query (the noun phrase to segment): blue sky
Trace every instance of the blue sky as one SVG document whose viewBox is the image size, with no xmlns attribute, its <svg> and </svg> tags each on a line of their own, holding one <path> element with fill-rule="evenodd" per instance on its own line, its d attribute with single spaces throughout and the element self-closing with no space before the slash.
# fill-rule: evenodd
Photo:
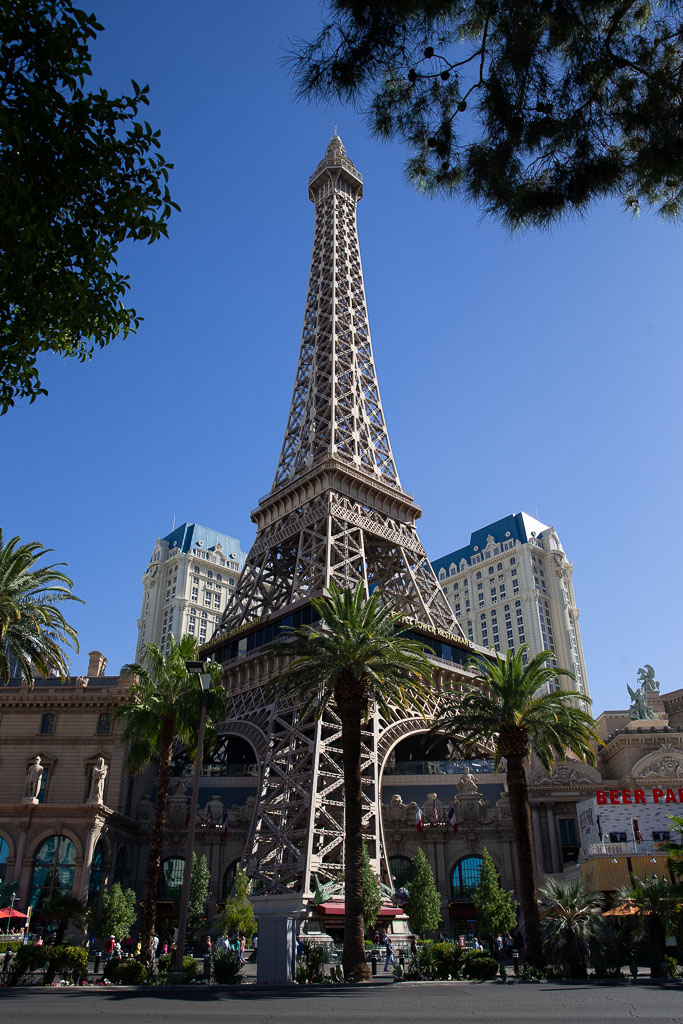
<svg viewBox="0 0 683 1024">
<path fill-rule="evenodd" d="M 403 181 L 401 148 L 373 142 L 357 113 L 340 107 L 328 110 L 295 102 L 281 58 L 291 37 L 312 35 L 321 9 L 313 0 L 245 5 L 231 1 L 97 0 L 90 5 L 106 28 L 93 47 L 93 83 L 120 94 L 133 78 L 151 86 L 150 123 L 162 129 L 163 153 L 176 164 L 170 187 L 183 212 L 171 219 L 169 241 L 122 250 L 119 266 L 132 277 L 132 302 L 145 319 L 137 337 L 114 343 L 86 365 L 46 357 L 41 368 L 50 397 L 15 409 L 0 420 L 5 486 L 2 523 L 5 535 L 40 540 L 68 565 L 83 605 L 70 610 L 82 642 L 73 670 L 85 671 L 89 649 L 103 650 L 112 672 L 133 658 L 142 575 L 156 538 L 186 519 L 234 534 L 247 549 L 255 533 L 248 514 L 271 485 L 285 426 L 297 357 L 313 232 L 313 208 L 307 198 L 307 177 L 323 154 L 335 120 L 349 155 L 366 178 L 359 227 L 374 350 L 385 413 L 402 484 L 424 509 L 418 532 L 434 559 L 466 543 L 472 530 L 521 509 L 555 526 L 572 562 L 589 683 L 596 711 L 626 706 L 626 688 L 645 661 L 653 665 L 664 690 L 679 687 L 681 476 L 681 368 L 680 230 L 647 213 L 636 222 L 611 203 L 549 232 L 510 236 L 468 205 L 420 197 Z"/>
</svg>

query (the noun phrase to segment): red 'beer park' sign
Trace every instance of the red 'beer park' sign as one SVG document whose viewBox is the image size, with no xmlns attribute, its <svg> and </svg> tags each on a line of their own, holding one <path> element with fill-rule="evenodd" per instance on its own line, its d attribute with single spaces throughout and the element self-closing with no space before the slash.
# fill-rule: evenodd
<svg viewBox="0 0 683 1024">
<path fill-rule="evenodd" d="M 683 788 L 677 788 L 677 796 L 675 790 L 670 788 L 664 789 L 654 788 L 647 793 L 643 789 L 600 790 L 596 791 L 597 805 L 616 804 L 644 804 L 652 802 L 656 804 L 661 802 L 668 803 L 683 803 Z"/>
</svg>

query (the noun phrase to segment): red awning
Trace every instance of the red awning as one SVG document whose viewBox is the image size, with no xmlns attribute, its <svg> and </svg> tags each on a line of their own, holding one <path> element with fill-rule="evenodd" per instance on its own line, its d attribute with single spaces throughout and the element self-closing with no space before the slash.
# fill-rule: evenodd
<svg viewBox="0 0 683 1024">
<path fill-rule="evenodd" d="M 12 909 L 8 907 L 9 908 L 0 909 L 0 917 L 5 919 L 9 918 L 26 919 L 27 915 L 17 910 Z"/>
<path fill-rule="evenodd" d="M 326 916 L 332 916 L 343 917 L 345 913 L 345 903 L 338 901 L 326 901 L 318 904 L 314 905 L 313 909 Z M 380 910 L 380 917 L 392 917 L 401 915 L 403 912 L 401 908 L 389 906 L 382 906 Z"/>
</svg>

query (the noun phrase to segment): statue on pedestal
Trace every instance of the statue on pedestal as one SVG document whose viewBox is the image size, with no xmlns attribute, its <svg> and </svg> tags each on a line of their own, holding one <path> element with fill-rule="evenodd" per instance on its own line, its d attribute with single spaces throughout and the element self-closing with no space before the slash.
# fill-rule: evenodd
<svg viewBox="0 0 683 1024">
<path fill-rule="evenodd" d="M 99 757 L 92 770 L 91 784 L 87 803 L 103 804 L 104 785 L 108 772 L 108 767 L 103 757 Z"/>
<path fill-rule="evenodd" d="M 24 801 L 37 803 L 44 769 L 41 763 L 41 758 L 37 755 L 27 771 Z"/>
<path fill-rule="evenodd" d="M 634 690 L 627 684 L 627 689 L 632 701 L 629 711 L 629 720 L 651 720 L 657 717 L 651 706 L 646 702 L 649 692 L 659 693 L 659 682 L 655 679 L 653 667 L 646 664 L 644 668 L 640 668 L 637 674 L 640 685 Z"/>
<path fill-rule="evenodd" d="M 469 767 L 466 764 L 463 775 L 458 783 L 458 787 L 460 794 L 468 795 L 473 794 L 478 794 L 478 785 L 475 778 L 470 773 Z"/>
</svg>

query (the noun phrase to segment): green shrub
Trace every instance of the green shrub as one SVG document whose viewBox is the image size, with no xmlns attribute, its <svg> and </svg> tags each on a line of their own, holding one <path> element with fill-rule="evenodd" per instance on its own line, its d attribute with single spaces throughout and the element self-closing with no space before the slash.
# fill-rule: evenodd
<svg viewBox="0 0 683 1024">
<path fill-rule="evenodd" d="M 298 965 L 304 967 L 304 974 L 303 981 L 310 983 L 321 983 L 327 980 L 325 974 L 324 965 L 326 956 L 326 952 L 323 946 L 308 941 L 304 941 L 303 965 Z"/>
<path fill-rule="evenodd" d="M 57 972 L 65 979 L 77 984 L 83 977 L 87 977 L 88 951 L 82 947 L 61 944 L 53 947 L 48 947 L 47 958 L 48 969 L 45 976 L 46 983 L 51 982 Z"/>
<path fill-rule="evenodd" d="M 48 946 L 23 945 L 15 952 L 8 974 L 8 982 L 10 986 L 18 985 L 26 973 L 43 968 L 47 964 Z"/>
<path fill-rule="evenodd" d="M 121 958 L 116 957 L 112 957 L 104 964 L 103 975 L 103 979 L 114 983 L 117 979 L 118 969 L 121 963 Z"/>
<path fill-rule="evenodd" d="M 114 981 L 124 985 L 139 985 L 148 980 L 149 973 L 145 963 L 131 959 L 119 961 Z"/>
<path fill-rule="evenodd" d="M 464 952 L 459 945 L 451 942 L 441 942 L 435 944 L 431 947 L 434 957 L 436 972 L 436 977 L 440 980 L 457 979 L 462 965 Z"/>
<path fill-rule="evenodd" d="M 217 984 L 241 984 L 243 980 L 242 967 L 239 956 L 234 950 L 224 949 L 219 949 L 214 951 L 212 959 L 214 980 Z"/>
<path fill-rule="evenodd" d="M 182 961 L 183 975 L 184 973 L 183 983 L 188 984 L 197 978 L 199 974 L 199 967 L 193 956 L 184 955 Z"/>
<path fill-rule="evenodd" d="M 175 954 L 169 954 L 160 955 L 157 960 L 158 975 L 157 979 L 158 983 L 163 984 L 168 983 L 170 974 L 172 970 L 173 957 Z M 183 983 L 188 984 L 197 978 L 199 973 L 199 968 L 193 956 L 185 955 L 182 962 L 183 976 Z"/>
<path fill-rule="evenodd" d="M 0 954 L 3 954 L 9 950 L 15 953 L 23 944 L 21 940 L 17 940 L 5 941 L 0 940 Z"/>
<path fill-rule="evenodd" d="M 491 980 L 497 976 L 498 970 L 498 962 L 484 950 L 473 950 L 465 950 L 462 959 L 462 967 L 463 975 L 474 980 Z"/>
<path fill-rule="evenodd" d="M 544 970 L 539 967 L 537 967 L 526 961 L 522 966 L 520 972 L 520 979 L 524 981 L 540 981 L 546 979 L 546 974 Z"/>
<path fill-rule="evenodd" d="M 669 979 L 676 979 L 678 976 L 678 967 L 676 958 L 670 955 L 665 957 L 666 974 Z"/>
</svg>

